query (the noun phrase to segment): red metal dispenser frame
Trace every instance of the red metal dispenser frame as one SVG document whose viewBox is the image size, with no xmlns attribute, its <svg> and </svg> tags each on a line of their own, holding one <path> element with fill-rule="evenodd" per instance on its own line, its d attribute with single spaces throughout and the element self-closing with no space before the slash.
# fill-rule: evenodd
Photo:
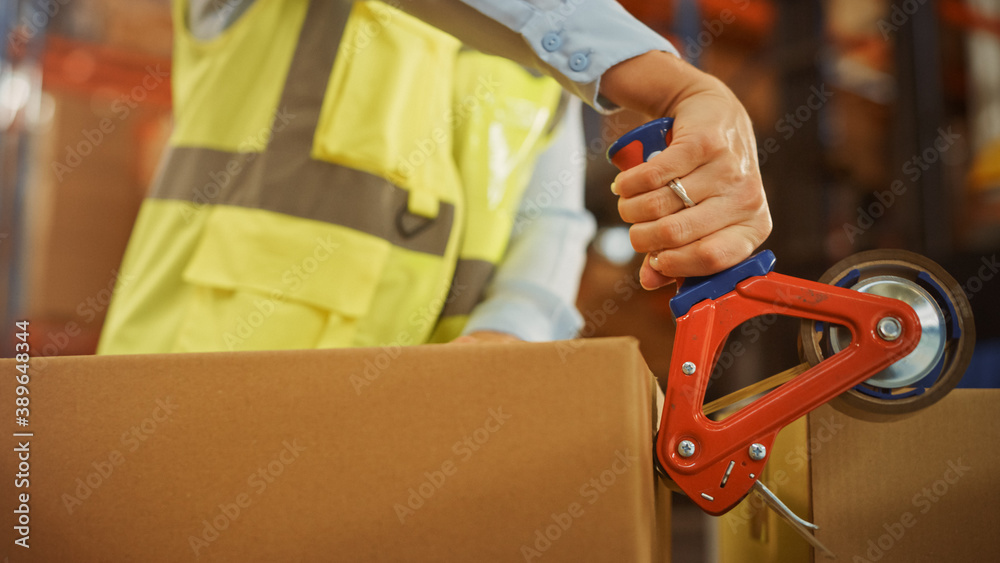
<svg viewBox="0 0 1000 563">
<path fill-rule="evenodd" d="M 701 301 L 678 319 L 664 406 L 655 450 L 660 463 L 672 480 L 706 512 L 718 516 L 735 507 L 760 477 L 767 459 L 753 460 L 748 450 L 752 444 L 762 444 L 769 453 L 778 430 L 901 359 L 916 347 L 921 333 L 919 320 L 912 308 L 902 301 L 831 286 L 771 272 L 739 282 L 733 290 L 716 299 Z M 712 371 L 729 333 L 743 322 L 767 313 L 785 315 L 840 325 L 851 331 L 851 343 L 846 348 L 721 421 L 711 421 L 703 412 L 703 402 Z M 903 330 L 899 339 L 886 341 L 877 334 L 877 323 L 888 316 L 898 320 Z M 687 439 L 695 444 L 694 454 L 685 458 L 678 453 L 678 443 Z M 687 376 L 682 367 L 687 361 L 695 365 L 695 372 Z"/>
</svg>

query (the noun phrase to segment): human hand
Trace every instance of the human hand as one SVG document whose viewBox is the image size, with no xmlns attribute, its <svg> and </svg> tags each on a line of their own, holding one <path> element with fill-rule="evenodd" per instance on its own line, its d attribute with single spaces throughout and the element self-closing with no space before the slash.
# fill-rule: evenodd
<svg viewBox="0 0 1000 563">
<path fill-rule="evenodd" d="M 521 340 L 515 336 L 506 333 L 494 331 L 476 331 L 469 334 L 456 338 L 451 342 L 456 344 L 473 343 L 503 343 L 520 342 Z"/>
<path fill-rule="evenodd" d="M 760 175 L 752 126 L 743 106 L 723 83 L 668 53 L 650 52 L 618 64 L 607 71 L 602 78 L 601 92 L 614 103 L 640 111 L 653 118 L 665 116 L 674 117 L 672 142 L 668 148 L 648 161 L 618 175 L 612 188 L 620 196 L 619 211 L 624 220 L 631 223 L 630 238 L 635 251 L 648 253 L 640 271 L 640 283 L 647 289 L 655 289 L 673 282 L 674 278 L 714 274 L 745 259 L 765 240 L 771 230 L 771 221 Z M 688 208 L 666 184 L 673 179 L 678 179 L 696 206 Z"/>
</svg>

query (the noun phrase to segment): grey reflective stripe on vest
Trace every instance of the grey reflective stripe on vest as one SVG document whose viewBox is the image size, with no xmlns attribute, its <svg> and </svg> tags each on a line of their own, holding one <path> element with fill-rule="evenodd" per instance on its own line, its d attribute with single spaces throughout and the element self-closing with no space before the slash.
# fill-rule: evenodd
<svg viewBox="0 0 1000 563">
<path fill-rule="evenodd" d="M 440 316 L 445 317 L 470 314 L 476 305 L 481 301 L 483 292 L 495 271 L 495 265 L 487 261 L 471 259 L 460 259 L 457 264 L 451 287 L 445 304 Z"/>
<path fill-rule="evenodd" d="M 453 205 L 441 203 L 438 217 L 432 221 L 412 216 L 407 210 L 408 192 L 377 176 L 348 168 L 312 160 L 300 164 L 295 176 L 289 179 L 285 189 L 260 189 L 264 155 L 245 153 L 240 154 L 201 148 L 174 147 L 169 150 L 151 198 L 189 201 L 195 204 L 228 205 L 272 211 L 296 217 L 340 225 L 381 238 L 401 248 L 436 255 L 443 255 L 453 222 L 454 210 Z M 227 169 L 240 171 L 231 174 Z"/>
<path fill-rule="evenodd" d="M 278 107 L 270 141 L 264 153 L 235 153 L 204 148 L 171 147 L 150 197 L 260 209 L 345 226 L 383 239 L 402 248 L 437 255 L 444 255 L 454 220 L 454 206 L 441 201 L 438 215 L 433 221 L 412 215 L 406 210 L 409 192 L 378 176 L 347 167 L 313 159 L 310 155 L 327 85 L 343 30 L 350 13 L 351 3 L 321 0 L 310 2 Z"/>
</svg>

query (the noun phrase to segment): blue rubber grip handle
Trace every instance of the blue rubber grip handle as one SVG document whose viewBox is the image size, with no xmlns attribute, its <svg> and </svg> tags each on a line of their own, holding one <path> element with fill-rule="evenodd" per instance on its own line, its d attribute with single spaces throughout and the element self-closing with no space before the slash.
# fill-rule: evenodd
<svg viewBox="0 0 1000 563">
<path fill-rule="evenodd" d="M 667 148 L 670 134 L 674 122 L 673 118 L 666 117 L 651 121 L 626 133 L 610 146 L 607 152 L 608 160 L 623 170 L 641 163 L 630 159 L 627 163 L 615 158 L 621 150 L 637 140 L 642 144 L 642 162 L 646 162 L 653 155 Z"/>
</svg>

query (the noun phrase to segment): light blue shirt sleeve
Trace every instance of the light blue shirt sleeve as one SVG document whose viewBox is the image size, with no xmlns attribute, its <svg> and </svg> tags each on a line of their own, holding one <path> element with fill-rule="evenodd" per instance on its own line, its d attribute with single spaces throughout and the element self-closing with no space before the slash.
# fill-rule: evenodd
<svg viewBox="0 0 1000 563">
<path fill-rule="evenodd" d="M 586 249 L 595 231 L 595 221 L 584 206 L 585 162 L 586 158 L 579 101 L 574 99 L 570 103 L 551 145 L 539 158 L 516 217 L 508 250 L 485 294 L 485 298 L 470 314 L 464 333 L 486 330 L 508 333 L 527 341 L 546 341 L 573 338 L 583 326 L 583 320 L 575 305 L 579 284 L 586 259 Z"/>
<path fill-rule="evenodd" d="M 666 39 L 634 18 L 616 0 L 411 0 L 405 1 L 387 0 L 481 51 L 506 57 L 528 67 L 532 67 L 553 77 L 565 88 L 603 113 L 617 108 L 599 95 L 600 79 L 606 70 L 618 63 L 650 51 L 665 51 L 679 56 L 677 51 Z"/>
</svg>

